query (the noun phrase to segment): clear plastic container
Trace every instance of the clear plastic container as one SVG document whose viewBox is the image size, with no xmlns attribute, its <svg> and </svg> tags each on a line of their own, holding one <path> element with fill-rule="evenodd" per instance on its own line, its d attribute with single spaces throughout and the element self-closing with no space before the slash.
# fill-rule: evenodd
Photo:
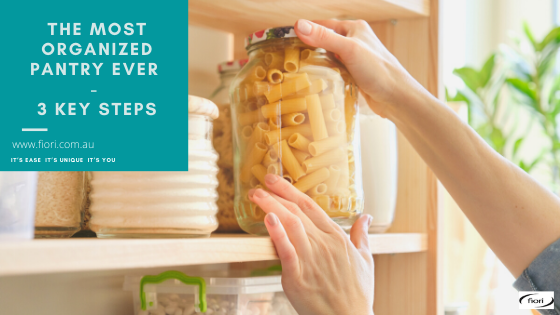
<svg viewBox="0 0 560 315">
<path fill-rule="evenodd" d="M 241 231 L 235 215 L 234 206 L 234 189 L 233 166 L 233 150 L 231 113 L 229 93 L 229 88 L 232 81 L 237 74 L 246 63 L 248 59 L 244 59 L 221 63 L 218 66 L 218 71 L 220 75 L 220 84 L 210 97 L 210 100 L 217 104 L 220 112 L 219 118 L 214 121 L 214 147 L 219 155 L 217 163 L 219 167 L 218 178 L 219 184 L 217 190 L 219 196 L 217 201 L 218 209 L 217 219 L 219 223 L 218 232 L 237 232 Z"/>
<path fill-rule="evenodd" d="M 38 178 L 37 191 L 35 221 L 35 238 L 65 238 L 70 237 L 81 229 L 85 202 L 85 172 L 77 172 L 39 172 Z"/>
<path fill-rule="evenodd" d="M 395 211 L 397 192 L 397 168 L 398 160 L 397 137 L 396 127 L 392 122 L 377 115 L 368 107 L 365 99 L 360 98 L 360 115 L 362 170 L 362 175 L 364 187 L 364 213 L 370 214 L 373 218 L 372 223 L 369 229 L 370 233 L 383 233 L 388 230 L 393 221 Z"/>
<path fill-rule="evenodd" d="M 38 172 L 0 172 L 0 241 L 24 240 L 33 238 L 34 230 L 34 219 L 37 182 Z"/>
<path fill-rule="evenodd" d="M 216 201 L 217 197 L 216 188 L 218 184 L 216 177 L 218 170 L 216 163 L 217 155 L 212 146 L 212 120 L 218 117 L 218 110 L 215 104 L 205 99 L 189 96 L 188 138 L 189 154 L 189 172 L 91 172 L 90 210 L 91 214 L 90 227 L 101 238 L 173 238 L 208 237 L 218 226 L 216 215 L 217 210 Z"/>
<path fill-rule="evenodd" d="M 230 277 L 189 277 L 178 271 L 168 271 L 156 276 L 135 277 L 130 275 L 125 278 L 124 291 L 132 291 L 135 315 L 189 315 L 202 314 L 225 315 L 298 315 L 295 311 L 283 293 L 281 282 L 281 276 L 243 277 L 236 278 Z M 142 295 L 144 299 L 144 309 L 142 305 Z"/>
<path fill-rule="evenodd" d="M 301 191 L 311 196 L 331 218 L 345 230 L 349 230 L 363 209 L 363 194 L 361 177 L 360 130 L 358 116 L 358 89 L 353 79 L 345 68 L 332 53 L 306 45 L 297 38 L 292 27 L 279 27 L 256 32 L 248 38 L 249 61 L 233 81 L 230 91 L 234 134 L 235 208 L 240 226 L 249 233 L 260 235 L 268 234 L 263 222 L 265 213 L 260 208 L 250 202 L 247 196 L 249 190 L 256 187 L 266 188 L 263 178 L 268 173 L 274 173 L 283 177 Z"/>
</svg>

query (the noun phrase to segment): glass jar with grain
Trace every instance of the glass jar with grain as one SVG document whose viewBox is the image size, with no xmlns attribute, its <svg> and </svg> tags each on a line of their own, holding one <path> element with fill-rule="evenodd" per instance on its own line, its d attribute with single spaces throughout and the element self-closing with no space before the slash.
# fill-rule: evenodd
<svg viewBox="0 0 560 315">
<path fill-rule="evenodd" d="M 35 215 L 35 238 L 65 238 L 71 236 L 80 230 L 82 224 L 85 194 L 85 172 L 79 171 L 74 171 L 70 172 L 39 172 L 38 176 L 36 206 Z"/>
</svg>

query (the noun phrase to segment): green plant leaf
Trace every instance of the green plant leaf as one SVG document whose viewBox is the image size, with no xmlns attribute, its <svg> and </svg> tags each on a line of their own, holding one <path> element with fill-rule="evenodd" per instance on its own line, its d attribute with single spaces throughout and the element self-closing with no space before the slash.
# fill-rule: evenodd
<svg viewBox="0 0 560 315">
<path fill-rule="evenodd" d="M 541 161 L 544 155 L 545 154 L 542 154 L 534 160 L 529 166 L 528 171 L 529 172 Z"/>
<path fill-rule="evenodd" d="M 534 102 L 532 103 L 536 103 L 537 99 L 537 93 L 535 89 L 531 84 L 532 82 L 523 81 L 523 80 L 516 78 L 509 78 L 505 80 L 508 84 L 529 98 Z"/>
<path fill-rule="evenodd" d="M 528 164 L 523 161 L 520 161 L 519 165 L 520 167 L 521 168 L 528 173 L 537 165 L 541 162 L 546 152 L 547 151 L 541 151 L 541 152 L 532 162 Z"/>
<path fill-rule="evenodd" d="M 456 69 L 452 72 L 457 76 L 462 79 L 466 86 L 474 92 L 476 93 L 479 87 L 481 87 L 481 83 L 478 72 L 474 69 L 469 67 L 465 67 L 457 69 Z"/>
<path fill-rule="evenodd" d="M 539 45 L 539 50 L 537 51 L 543 51 L 546 47 L 552 43 L 552 44 L 556 44 L 560 43 L 560 27 L 556 27 L 550 31 Z"/>
<path fill-rule="evenodd" d="M 506 141 L 501 130 L 497 128 L 492 128 L 492 131 L 490 135 L 490 140 L 492 141 L 494 149 L 503 156 L 503 151 Z"/>
<path fill-rule="evenodd" d="M 549 104 L 551 104 L 557 102 L 560 98 L 558 97 L 560 94 L 560 76 L 556 76 L 552 85 L 550 89 L 548 100 Z"/>
<path fill-rule="evenodd" d="M 513 147 L 513 156 L 517 156 L 516 155 L 520 147 L 524 140 L 524 138 L 520 138 L 516 140 Z"/>
<path fill-rule="evenodd" d="M 539 45 L 536 41 L 528 24 L 525 20 L 523 23 L 523 30 L 527 38 L 528 38 L 532 45 L 535 50 L 536 51 L 540 51 L 539 49 Z"/>
<path fill-rule="evenodd" d="M 492 76 L 495 64 L 495 59 L 496 55 L 492 54 L 485 63 L 481 70 L 479 74 L 480 83 L 482 87 L 486 87 Z"/>
<path fill-rule="evenodd" d="M 465 102 L 468 104 L 470 104 L 470 100 L 462 93 L 459 91 L 458 90 L 454 97 L 449 96 L 447 93 L 447 89 L 446 88 L 447 101 L 452 102 Z"/>
<path fill-rule="evenodd" d="M 555 63 L 558 50 L 559 46 L 558 46 L 553 49 L 547 50 L 547 53 L 543 52 L 537 66 L 537 70 L 539 75 L 539 78 L 541 78 L 550 71 Z"/>
</svg>

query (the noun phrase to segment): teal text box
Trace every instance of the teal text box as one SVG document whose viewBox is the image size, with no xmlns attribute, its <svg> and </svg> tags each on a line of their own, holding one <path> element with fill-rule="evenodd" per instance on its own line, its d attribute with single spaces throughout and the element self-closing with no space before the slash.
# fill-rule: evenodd
<svg viewBox="0 0 560 315">
<path fill-rule="evenodd" d="M 0 5 L 0 37 L 2 42 L 0 80 L 0 171 L 188 171 L 188 2 L 138 1 L 3 1 Z M 104 23 L 106 35 L 89 35 L 93 23 Z M 60 23 L 70 23 L 70 35 L 60 35 Z M 73 43 L 81 44 L 81 53 L 74 55 L 68 50 Z M 116 22 L 120 27 L 119 35 L 110 35 L 109 26 Z M 99 43 L 109 44 L 109 55 L 100 55 Z M 50 42 L 55 50 L 50 56 L 43 53 L 43 46 Z M 56 75 L 56 63 L 61 67 L 66 63 L 66 75 Z M 151 45 L 151 53 L 142 56 L 142 42 Z M 139 55 L 131 55 L 131 43 L 139 43 Z M 56 103 L 65 103 L 61 108 L 66 115 L 56 115 Z M 133 35 L 124 34 L 126 23 L 132 23 Z M 80 35 L 73 35 L 73 23 L 80 23 Z M 113 63 L 120 63 L 120 75 L 113 75 Z M 89 75 L 82 75 L 82 64 L 89 64 Z M 58 43 L 64 44 L 66 55 L 58 54 Z M 139 63 L 145 63 L 144 76 L 137 72 Z M 131 103 L 130 115 L 125 115 L 124 109 L 125 103 Z M 149 63 L 158 65 L 156 70 L 149 75 Z M 69 103 L 76 103 L 73 115 L 69 115 Z M 110 111 L 106 116 L 100 107 L 104 102 Z M 90 42 L 95 53 L 84 54 Z M 31 76 L 32 64 L 36 62 L 38 69 Z M 84 116 L 80 103 L 89 105 Z M 48 23 L 56 23 L 53 36 Z M 146 110 L 148 103 L 155 110 L 155 114 Z M 46 129 L 49 131 L 23 131 L 23 129 Z M 54 75 L 44 69 L 48 62 Z M 78 63 L 73 76 L 71 63 Z M 97 76 L 94 64 L 101 65 Z M 145 23 L 140 36 L 140 26 L 136 23 Z M 132 70 L 129 76 L 123 64 Z M 112 55 L 114 43 L 116 47 L 116 55 Z M 118 29 L 115 25 L 111 29 L 115 34 Z M 45 107 L 46 114 L 40 115 Z M 48 44 L 45 51 L 50 52 Z"/>
</svg>

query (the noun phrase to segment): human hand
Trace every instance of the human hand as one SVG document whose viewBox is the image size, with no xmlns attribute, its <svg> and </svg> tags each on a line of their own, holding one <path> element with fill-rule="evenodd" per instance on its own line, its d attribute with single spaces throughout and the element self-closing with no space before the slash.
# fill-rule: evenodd
<svg viewBox="0 0 560 315">
<path fill-rule="evenodd" d="M 371 223 L 371 215 L 361 216 L 354 224 L 350 232 L 350 237 L 309 197 L 275 174 L 266 174 L 265 181 L 270 193 L 260 189 L 249 191 L 249 198 L 266 212 L 265 223 L 282 264 L 282 284 L 288 298 L 298 313 L 304 315 L 352 315 L 373 314 L 374 274 L 373 260 L 369 247 L 368 228 Z"/>
<path fill-rule="evenodd" d="M 393 120 L 396 116 L 396 112 L 404 105 L 412 104 L 414 99 L 419 95 L 425 95 L 429 94 L 402 66 L 398 61 L 384 46 L 374 33 L 369 24 L 362 20 L 356 21 L 321 20 L 314 23 L 300 18 L 294 28 L 297 35 L 303 42 L 311 46 L 323 48 L 336 54 L 346 67 L 356 82 L 372 110 L 381 116 Z M 327 28 L 334 30 L 334 32 L 330 32 Z"/>
</svg>

